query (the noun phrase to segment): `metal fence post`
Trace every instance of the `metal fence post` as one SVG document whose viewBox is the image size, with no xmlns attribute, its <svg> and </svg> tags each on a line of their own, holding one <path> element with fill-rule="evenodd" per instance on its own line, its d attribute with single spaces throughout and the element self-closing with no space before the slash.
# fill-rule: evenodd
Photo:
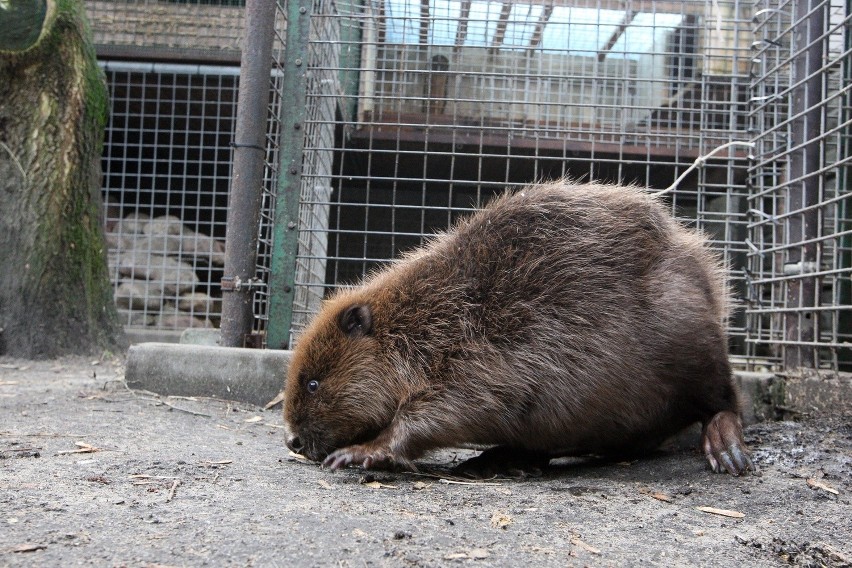
<svg viewBox="0 0 852 568">
<path fill-rule="evenodd" d="M 785 326 L 787 344 L 784 350 L 784 364 L 786 369 L 812 368 L 817 364 L 816 350 L 814 346 L 818 327 L 818 314 L 812 309 L 817 303 L 818 287 L 817 278 L 807 275 L 818 270 L 819 252 L 816 240 L 819 234 L 820 217 L 818 208 L 820 188 L 821 144 L 823 75 L 824 39 L 826 10 L 824 0 L 798 0 L 795 4 L 794 20 L 797 24 L 793 35 L 796 52 L 793 63 L 792 115 L 790 146 L 792 150 L 790 158 L 787 210 L 790 214 L 785 235 L 787 254 L 784 266 L 785 275 L 792 277 L 787 284 Z"/>
<path fill-rule="evenodd" d="M 232 178 L 229 199 L 226 234 L 225 275 L 222 279 L 223 302 L 222 306 L 221 345 L 232 347 L 243 347 L 246 336 L 252 332 L 253 320 L 254 279 L 256 270 L 258 232 L 263 183 L 264 161 L 266 150 L 265 142 L 270 90 L 269 86 L 275 10 L 275 0 L 246 0 L 246 37 L 241 59 L 240 79 L 235 133 Z"/>
<path fill-rule="evenodd" d="M 279 156 L 279 172 L 274 217 L 273 240 L 269 284 L 269 319 L 267 329 L 267 344 L 268 348 L 285 349 L 289 346 L 293 309 L 296 253 L 298 247 L 299 207 L 303 160 L 306 105 L 308 46 L 312 2 L 308 0 L 289 0 L 287 7 L 287 28 L 283 72 L 280 119 L 281 126 Z"/>
</svg>

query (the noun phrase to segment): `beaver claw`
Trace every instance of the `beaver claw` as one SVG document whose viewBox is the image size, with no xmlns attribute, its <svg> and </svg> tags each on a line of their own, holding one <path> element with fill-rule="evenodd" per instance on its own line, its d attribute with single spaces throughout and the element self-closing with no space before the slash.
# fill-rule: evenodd
<svg viewBox="0 0 852 568">
<path fill-rule="evenodd" d="M 337 470 L 352 465 L 361 467 L 365 469 L 405 469 L 417 471 L 409 461 L 394 456 L 389 450 L 381 448 L 372 448 L 366 445 L 354 445 L 336 450 L 327 456 L 322 465 L 332 470 Z"/>
<path fill-rule="evenodd" d="M 716 414 L 705 424 L 702 436 L 702 447 L 713 471 L 719 473 L 726 471 L 732 475 L 737 476 L 748 471 L 756 472 L 757 470 L 743 439 L 741 421 L 733 412 L 724 411 Z"/>
</svg>

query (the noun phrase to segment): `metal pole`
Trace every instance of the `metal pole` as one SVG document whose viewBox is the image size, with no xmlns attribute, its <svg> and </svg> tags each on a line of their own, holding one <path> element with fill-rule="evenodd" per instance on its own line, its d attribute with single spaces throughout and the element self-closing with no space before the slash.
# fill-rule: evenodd
<svg viewBox="0 0 852 568">
<path fill-rule="evenodd" d="M 307 90 L 308 46 L 312 0 L 290 0 L 287 4 L 287 29 L 283 67 L 284 80 L 281 94 L 279 164 L 278 183 L 275 206 L 269 284 L 269 307 L 267 331 L 267 347 L 275 349 L 289 348 L 295 292 L 296 257 L 298 248 L 299 210 L 303 164 Z"/>
<path fill-rule="evenodd" d="M 816 349 L 811 345 L 803 345 L 815 341 L 818 313 L 812 309 L 817 303 L 818 287 L 816 278 L 807 275 L 818 270 L 818 249 L 814 239 L 819 235 L 819 211 L 815 206 L 819 201 L 820 178 L 818 173 L 821 164 L 820 153 L 821 118 L 824 42 L 821 38 L 825 30 L 825 0 L 800 0 L 795 3 L 793 45 L 793 74 L 791 146 L 798 149 L 791 154 L 789 177 L 792 181 L 788 188 L 787 211 L 793 214 L 789 219 L 785 236 L 788 248 L 784 271 L 790 278 L 787 284 L 786 303 L 788 308 L 795 308 L 785 315 L 786 340 L 798 344 L 788 344 L 784 350 L 784 363 L 786 369 L 813 368 L 817 365 Z"/>
<path fill-rule="evenodd" d="M 270 88 L 271 53 L 272 49 L 276 4 L 275 0 L 247 0 L 245 45 L 242 52 L 232 175 L 226 233 L 225 274 L 221 282 L 223 294 L 221 329 L 221 345 L 241 348 L 253 328 L 254 279 L 256 272 L 257 246 L 266 149 L 265 144 Z"/>
</svg>

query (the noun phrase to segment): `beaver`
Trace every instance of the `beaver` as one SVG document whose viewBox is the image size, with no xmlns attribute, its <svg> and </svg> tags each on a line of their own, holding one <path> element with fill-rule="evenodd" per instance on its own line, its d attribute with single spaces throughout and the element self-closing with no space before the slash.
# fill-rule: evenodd
<svg viewBox="0 0 852 568">
<path fill-rule="evenodd" d="M 691 424 L 703 422 L 702 447 L 713 471 L 736 475 L 755 469 L 742 435 L 737 391 L 732 381 L 724 324 L 730 306 L 723 267 L 700 233 L 678 224 L 658 198 L 635 186 L 584 184 L 561 180 L 510 191 L 353 288 L 336 291 L 299 338 L 289 366 L 284 409 L 288 448 L 333 469 L 349 466 L 414 469 L 414 461 L 430 450 L 461 446 L 491 447 L 498 459 L 514 451 L 550 458 L 564 456 L 620 456 L 649 450 Z"/>
</svg>

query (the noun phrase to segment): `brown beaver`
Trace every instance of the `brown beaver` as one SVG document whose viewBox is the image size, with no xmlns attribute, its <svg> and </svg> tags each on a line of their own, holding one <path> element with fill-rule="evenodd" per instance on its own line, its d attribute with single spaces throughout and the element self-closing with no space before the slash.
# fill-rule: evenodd
<svg viewBox="0 0 852 568">
<path fill-rule="evenodd" d="M 724 329 L 728 300 L 722 267 L 699 234 L 678 224 L 656 198 L 637 188 L 562 181 L 528 187 L 502 197 L 353 289 L 344 289 L 329 299 L 297 343 L 288 373 L 285 408 L 289 447 L 334 469 L 354 464 L 366 467 L 413 467 L 413 461 L 431 449 L 464 445 L 497 446 L 501 457 L 507 449 L 553 457 L 590 454 L 617 456 L 655 448 L 669 436 L 700 420 L 703 424 L 702 446 L 713 470 L 738 474 L 754 468 L 742 435 L 737 392 L 732 383 Z"/>
</svg>

